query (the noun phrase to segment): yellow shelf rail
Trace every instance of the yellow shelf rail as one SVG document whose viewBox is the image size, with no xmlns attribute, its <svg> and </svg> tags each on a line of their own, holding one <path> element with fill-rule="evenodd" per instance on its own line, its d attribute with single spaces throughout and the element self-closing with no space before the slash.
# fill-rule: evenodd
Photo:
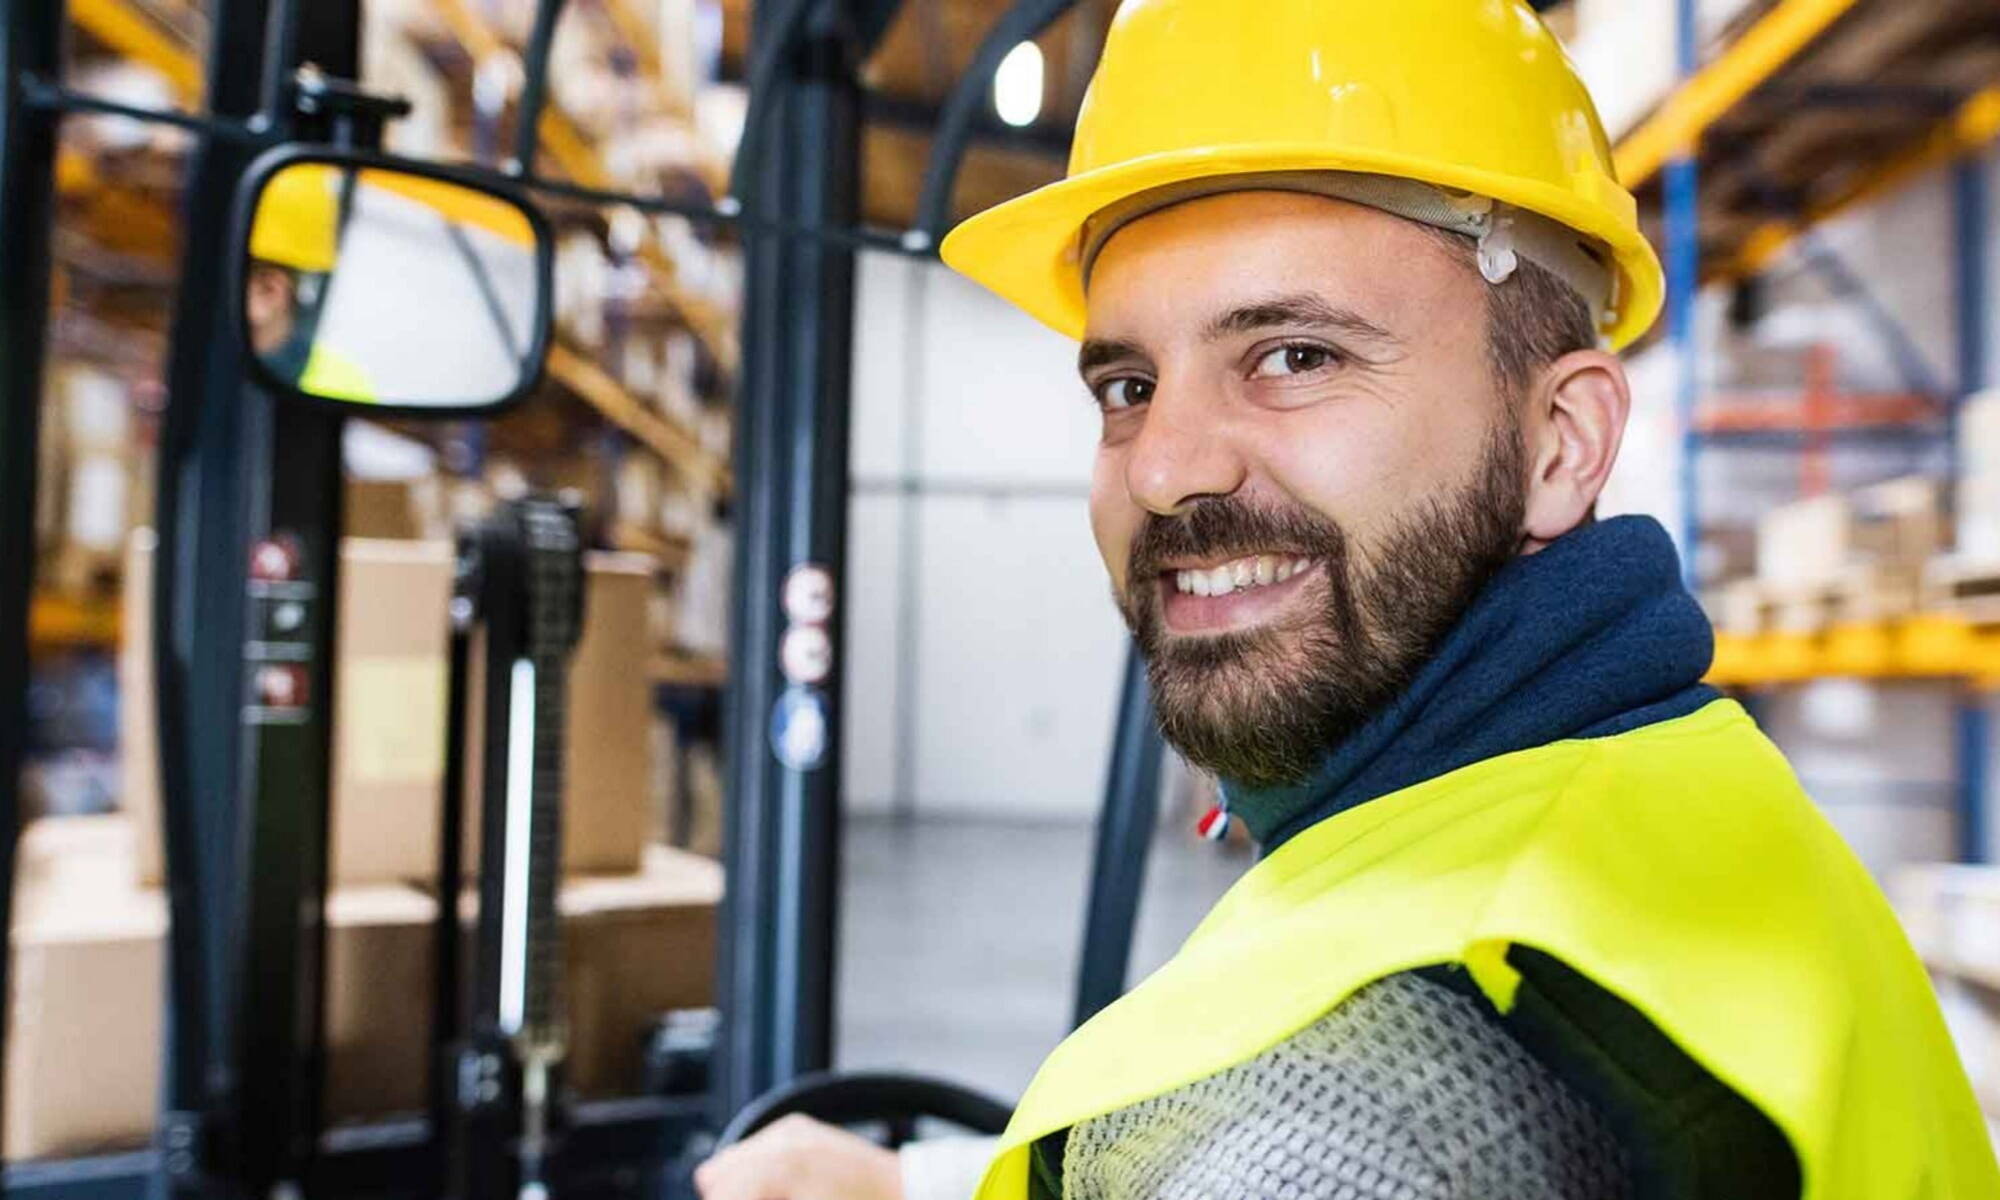
<svg viewBox="0 0 2000 1200">
<path fill-rule="evenodd" d="M 1614 155 L 1618 176 L 1629 190 L 1641 188 L 1669 159 L 1694 147 L 1702 134 L 1739 102 L 1783 68 L 1853 6 L 1858 0 L 1781 0 L 1710 63 L 1673 92 L 1647 121 L 1618 143 Z"/>
<path fill-rule="evenodd" d="M 1723 275 L 1736 279 L 1764 269 L 1805 230 L 1851 208 L 1886 195 L 1919 176 L 1945 166 L 2000 138 L 2000 85 L 1977 92 L 1920 144 L 1869 173 L 1838 197 L 1810 209 L 1800 221 L 1774 220 L 1754 230 L 1733 262 L 1724 267 Z"/>
<path fill-rule="evenodd" d="M 118 644 L 121 631 L 120 610 L 113 602 L 87 602 L 49 593 L 39 593 L 32 598 L 30 606 L 29 645 L 36 650 L 84 648 L 112 648 Z"/>
<path fill-rule="evenodd" d="M 548 373 L 598 412 L 643 443 L 684 478 L 724 492 L 730 485 L 730 474 L 727 466 L 677 423 L 647 408 L 603 369 L 570 347 L 557 342 L 549 348 Z"/>
<path fill-rule="evenodd" d="M 155 68 L 170 81 L 183 105 L 197 103 L 204 90 L 199 60 L 184 40 L 167 31 L 128 0 L 70 0 L 68 10 L 74 24 L 115 52 Z"/>
<path fill-rule="evenodd" d="M 1756 687 L 1802 682 L 1822 678 L 1883 678 L 1960 680 L 1982 690 L 2000 690 L 2000 628 L 1979 625 L 1955 613 L 1918 613 L 1890 620 L 1839 624 L 1817 631 L 1773 630 L 1752 634 L 1717 631 L 1715 657 L 1708 681 L 1719 686 Z"/>
</svg>

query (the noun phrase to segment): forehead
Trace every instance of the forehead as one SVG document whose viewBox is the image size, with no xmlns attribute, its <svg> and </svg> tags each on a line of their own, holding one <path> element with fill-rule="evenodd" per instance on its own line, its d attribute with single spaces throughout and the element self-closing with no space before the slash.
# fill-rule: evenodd
<svg viewBox="0 0 2000 1200">
<path fill-rule="evenodd" d="M 1461 318 L 1484 300 L 1477 278 L 1449 253 L 1438 235 L 1412 222 L 1363 206 L 1316 195 L 1280 192 L 1240 192 L 1187 201 L 1137 219 L 1117 231 L 1104 245 L 1091 273 L 1088 294 L 1088 337 L 1130 336 L 1192 330 L 1248 298 L 1275 292 L 1316 294 L 1400 332 L 1414 331 L 1428 319 Z"/>
</svg>

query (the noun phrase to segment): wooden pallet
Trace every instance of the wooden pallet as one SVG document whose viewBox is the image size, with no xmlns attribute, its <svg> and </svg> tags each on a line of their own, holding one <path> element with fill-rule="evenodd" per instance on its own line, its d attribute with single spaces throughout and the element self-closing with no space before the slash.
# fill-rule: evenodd
<svg viewBox="0 0 2000 1200">
<path fill-rule="evenodd" d="M 1946 558 L 1932 561 L 1926 571 L 1923 583 L 1923 598 L 1925 606 L 1936 611 L 1953 613 L 1981 626 L 2000 626 L 2000 564 L 1965 564 Z"/>
</svg>

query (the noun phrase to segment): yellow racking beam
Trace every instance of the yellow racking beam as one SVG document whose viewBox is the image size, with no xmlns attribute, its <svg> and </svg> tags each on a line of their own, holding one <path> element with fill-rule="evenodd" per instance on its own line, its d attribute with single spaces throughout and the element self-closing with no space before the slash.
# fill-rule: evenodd
<svg viewBox="0 0 2000 1200">
<path fill-rule="evenodd" d="M 599 412 L 652 449 L 662 460 L 688 480 L 707 484 L 719 491 L 729 488 L 729 468 L 700 444 L 694 435 L 669 419 L 650 410 L 599 366 L 561 343 L 551 344 L 547 362 L 549 374 Z"/>
<path fill-rule="evenodd" d="M 204 88 L 199 62 L 189 47 L 134 7 L 130 0 L 70 0 L 69 12 L 76 25 L 115 52 L 153 67 L 169 80 L 182 103 L 191 105 L 198 101 Z"/>
<path fill-rule="evenodd" d="M 1740 278 L 1765 269 L 1802 231 L 1847 209 L 1882 196 L 1928 172 L 1944 166 L 2000 137 L 2000 85 L 1978 92 L 1919 145 L 1877 168 L 1837 197 L 1808 211 L 1800 221 L 1775 220 L 1761 225 L 1750 234 L 1739 253 L 1720 273 L 1726 278 Z"/>
<path fill-rule="evenodd" d="M 119 642 L 121 625 L 119 608 L 115 603 L 87 602 L 48 592 L 39 592 L 30 600 L 29 639 L 31 647 L 40 650 L 87 647 L 114 648 Z"/>
<path fill-rule="evenodd" d="M 1782 0 L 1709 64 L 1675 90 L 1646 122 L 1619 143 L 1614 154 L 1618 176 L 1627 189 L 1638 190 L 1672 157 L 1695 147 L 1700 135 L 1751 92 L 1773 76 L 1855 4 L 1857 0 Z"/>
</svg>

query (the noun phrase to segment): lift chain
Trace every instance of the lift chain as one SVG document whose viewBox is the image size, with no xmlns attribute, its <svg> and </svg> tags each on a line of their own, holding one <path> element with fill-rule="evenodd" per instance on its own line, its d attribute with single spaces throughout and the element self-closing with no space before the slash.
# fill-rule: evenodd
<svg viewBox="0 0 2000 1200">
<path fill-rule="evenodd" d="M 567 711 L 567 681 L 570 657 L 581 635 L 583 595 L 580 538 L 575 510 L 556 501 L 526 500 L 518 506 L 526 554 L 526 659 L 533 665 L 534 693 L 532 809 L 528 853 L 526 989 L 521 1036 L 523 1050 L 546 1054 L 557 1051 L 564 1040 L 560 989 L 563 965 L 558 896 L 562 859 L 561 827 Z"/>
</svg>

